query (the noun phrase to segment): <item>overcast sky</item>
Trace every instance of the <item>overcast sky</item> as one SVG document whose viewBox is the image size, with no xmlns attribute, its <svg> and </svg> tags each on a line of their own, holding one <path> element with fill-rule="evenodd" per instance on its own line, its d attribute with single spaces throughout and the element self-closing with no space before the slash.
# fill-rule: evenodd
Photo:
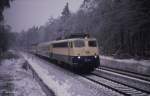
<svg viewBox="0 0 150 96">
<path fill-rule="evenodd" d="M 71 12 L 76 12 L 79 8 L 83 1 L 84 0 L 14 0 L 11 4 L 11 8 L 5 10 L 4 13 L 5 20 L 6 24 L 10 25 L 12 27 L 12 31 L 19 32 L 22 30 L 26 30 L 31 27 L 35 25 L 36 26 L 44 25 L 48 20 L 51 16 L 56 18 L 56 17 L 60 16 L 63 9 L 67 2 L 69 3 L 69 7 Z"/>
</svg>

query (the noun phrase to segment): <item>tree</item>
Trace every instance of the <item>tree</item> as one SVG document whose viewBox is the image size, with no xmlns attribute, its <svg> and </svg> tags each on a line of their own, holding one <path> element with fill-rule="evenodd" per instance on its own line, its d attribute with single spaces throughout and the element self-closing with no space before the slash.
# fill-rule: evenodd
<svg viewBox="0 0 150 96">
<path fill-rule="evenodd" d="M 1 0 L 0 3 L 0 22 L 4 19 L 3 17 L 3 13 L 2 15 L 4 9 L 10 7 L 10 0 Z M 11 0 L 11 1 L 12 1 L 13 0 Z"/>
<path fill-rule="evenodd" d="M 8 38 L 8 33 L 5 27 L 2 22 L 4 18 L 2 12 L 3 14 L 4 9 L 10 7 L 10 1 L 13 1 L 11 0 L 1 0 L 0 3 L 0 54 L 1 56 L 2 52 L 6 51 L 8 46 L 8 40 L 7 36 Z"/>
<path fill-rule="evenodd" d="M 68 18 L 71 14 L 69 8 L 68 4 L 69 6 L 68 2 L 67 2 L 61 14 L 62 14 L 62 17 L 64 20 Z"/>
</svg>

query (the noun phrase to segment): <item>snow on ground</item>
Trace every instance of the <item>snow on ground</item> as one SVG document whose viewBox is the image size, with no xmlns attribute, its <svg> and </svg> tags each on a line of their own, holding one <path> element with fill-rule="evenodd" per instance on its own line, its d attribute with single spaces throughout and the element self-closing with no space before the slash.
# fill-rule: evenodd
<svg viewBox="0 0 150 96">
<path fill-rule="evenodd" d="M 138 63 L 146 66 L 150 66 L 150 60 L 142 60 L 128 59 L 118 59 L 108 56 L 100 56 L 101 59 L 104 59 L 116 61 L 122 63 L 123 62 L 124 63 L 128 63 L 137 64 Z"/>
<path fill-rule="evenodd" d="M 26 61 L 22 58 L 16 58 L 18 59 L 11 58 L 13 59 L 6 59 L 1 62 L 0 69 L 0 73 L 3 74 L 9 74 L 5 76 L 10 76 L 14 79 L 11 80 L 11 83 L 13 83 L 13 87 L 12 91 L 14 91 L 11 93 L 15 94 L 12 96 L 46 96 L 45 93 L 44 93 L 36 80 L 34 80 L 31 74 L 31 73 L 28 72 L 22 68 L 22 67 L 25 62 Z"/>
<path fill-rule="evenodd" d="M 127 59 L 116 59 L 112 57 L 104 56 L 100 56 L 101 66 L 105 66 L 108 67 L 122 70 L 136 73 L 150 76 L 149 72 L 150 74 L 150 60 L 141 60 Z"/>
<path fill-rule="evenodd" d="M 36 72 L 45 84 L 54 92 L 56 96 L 115 96 L 119 95 L 117 93 L 110 90 L 100 85 L 94 84 L 92 82 L 88 82 L 90 81 L 84 79 L 80 76 L 72 73 L 57 66 L 52 64 L 47 61 L 41 59 L 33 55 L 21 52 L 22 56 L 26 59 Z"/>
</svg>

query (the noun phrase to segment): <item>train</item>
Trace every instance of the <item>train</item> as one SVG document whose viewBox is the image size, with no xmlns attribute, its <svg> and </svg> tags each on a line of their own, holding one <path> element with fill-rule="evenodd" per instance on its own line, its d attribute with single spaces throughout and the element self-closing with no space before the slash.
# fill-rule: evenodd
<svg viewBox="0 0 150 96">
<path fill-rule="evenodd" d="M 37 54 L 42 56 L 47 57 L 52 60 L 55 60 L 62 63 L 59 63 L 64 66 L 67 66 L 73 70 L 77 71 L 81 70 L 88 71 L 92 71 L 96 68 L 100 66 L 99 50 L 98 43 L 96 39 L 96 38 L 89 37 L 89 35 L 85 34 L 79 35 L 71 35 L 68 37 L 64 39 L 61 39 L 48 42 L 44 43 L 37 44 L 37 45 L 33 47 L 33 52 Z"/>
</svg>

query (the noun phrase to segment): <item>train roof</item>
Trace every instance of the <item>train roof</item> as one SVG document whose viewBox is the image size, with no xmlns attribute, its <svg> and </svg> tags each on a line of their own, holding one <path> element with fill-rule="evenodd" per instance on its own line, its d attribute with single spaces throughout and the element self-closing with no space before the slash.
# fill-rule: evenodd
<svg viewBox="0 0 150 96">
<path fill-rule="evenodd" d="M 72 39 L 67 39 L 57 40 L 46 42 L 38 44 L 40 46 L 47 45 L 55 43 L 64 42 L 69 41 L 82 40 L 96 40 L 96 38 L 70 38 Z"/>
<path fill-rule="evenodd" d="M 97 40 L 94 38 L 73 38 L 69 39 L 64 39 L 60 40 L 50 41 L 52 43 L 62 42 L 69 41 L 82 40 Z"/>
<path fill-rule="evenodd" d="M 85 37 L 89 38 L 91 36 L 87 33 L 71 33 L 73 34 L 69 34 L 65 36 L 65 39 L 78 38 L 85 38 Z"/>
</svg>

